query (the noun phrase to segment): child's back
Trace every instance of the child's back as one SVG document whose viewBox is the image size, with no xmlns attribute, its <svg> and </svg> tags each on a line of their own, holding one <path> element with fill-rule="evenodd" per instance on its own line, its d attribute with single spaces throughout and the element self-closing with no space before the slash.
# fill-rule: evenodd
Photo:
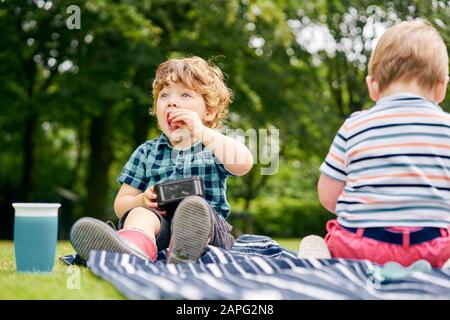
<svg viewBox="0 0 450 320">
<path fill-rule="evenodd" d="M 369 74 L 366 79 L 371 98 L 378 103 L 369 110 L 354 114 L 348 118 L 340 129 L 321 168 L 322 173 L 318 185 L 319 198 L 324 206 L 338 217 L 328 223 L 326 241 L 333 257 L 367 259 L 379 263 L 394 261 L 407 265 L 419 259 L 426 259 L 434 266 L 442 266 L 450 256 L 450 239 L 448 229 L 450 225 L 450 117 L 438 104 L 443 101 L 448 83 L 448 56 L 445 44 L 437 31 L 428 22 L 418 20 L 401 23 L 389 29 L 381 38 L 371 57 L 369 64 Z"/>
<path fill-rule="evenodd" d="M 403 93 L 383 97 L 372 109 L 352 116 L 345 122 L 331 148 L 329 157 L 322 167 L 322 173 L 341 180 L 345 181 L 345 189 L 339 196 L 336 206 L 336 213 L 341 224 L 351 227 L 414 226 L 424 227 L 426 226 L 448 228 L 450 221 L 450 116 L 435 103 L 413 94 Z"/>
</svg>

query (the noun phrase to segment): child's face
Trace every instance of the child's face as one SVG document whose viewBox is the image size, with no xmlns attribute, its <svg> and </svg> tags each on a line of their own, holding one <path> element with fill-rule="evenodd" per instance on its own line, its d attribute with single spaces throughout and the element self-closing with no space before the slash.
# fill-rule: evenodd
<svg viewBox="0 0 450 320">
<path fill-rule="evenodd" d="M 156 113 L 159 126 L 162 131 L 170 138 L 174 132 L 176 130 L 180 128 L 177 123 L 171 122 L 168 118 L 171 112 L 179 108 L 188 109 L 197 113 L 200 119 L 204 120 L 207 112 L 207 108 L 202 95 L 193 90 L 186 87 L 183 83 L 170 81 L 159 93 L 157 100 Z"/>
</svg>

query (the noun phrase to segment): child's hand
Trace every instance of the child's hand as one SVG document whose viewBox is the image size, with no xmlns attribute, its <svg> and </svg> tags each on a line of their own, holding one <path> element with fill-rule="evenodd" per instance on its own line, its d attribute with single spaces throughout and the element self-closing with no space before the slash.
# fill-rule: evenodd
<svg viewBox="0 0 450 320">
<path fill-rule="evenodd" d="M 191 135 L 197 137 L 201 137 L 202 131 L 204 125 L 202 121 L 197 113 L 191 110 L 187 109 L 178 109 L 173 111 L 168 118 L 172 123 L 188 130 Z"/>
<path fill-rule="evenodd" d="M 154 190 L 154 187 L 152 186 L 148 188 L 144 193 L 143 200 L 144 198 L 144 206 L 149 209 L 154 209 L 158 210 L 161 215 L 164 216 L 166 215 L 166 212 L 160 209 L 158 206 L 157 201 L 156 203 L 157 196 Z"/>
</svg>

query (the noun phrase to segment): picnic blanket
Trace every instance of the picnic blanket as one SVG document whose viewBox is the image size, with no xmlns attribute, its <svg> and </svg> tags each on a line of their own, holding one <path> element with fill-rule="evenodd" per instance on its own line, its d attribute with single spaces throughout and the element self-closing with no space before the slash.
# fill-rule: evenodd
<svg viewBox="0 0 450 320">
<path fill-rule="evenodd" d="M 375 270 L 379 267 L 368 261 L 333 259 L 320 260 L 312 259 L 298 259 L 295 253 L 284 248 L 267 236 L 242 235 L 236 241 L 230 252 L 209 245 L 198 262 L 183 264 L 166 264 L 166 251 L 159 252 L 157 263 L 144 260 L 138 257 L 115 253 L 99 251 L 92 252 L 87 263 L 90 270 L 99 277 L 111 283 L 129 299 L 193 299 L 198 300 L 211 299 L 254 300 L 271 299 L 397 299 L 450 299 L 450 269 L 434 269 L 428 272 L 414 272 L 403 278 L 389 281 L 378 278 Z"/>
</svg>

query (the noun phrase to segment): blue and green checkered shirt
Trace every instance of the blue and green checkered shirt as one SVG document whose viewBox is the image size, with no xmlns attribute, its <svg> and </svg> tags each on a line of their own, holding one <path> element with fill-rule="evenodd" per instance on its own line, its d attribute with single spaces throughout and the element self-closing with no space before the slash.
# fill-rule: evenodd
<svg viewBox="0 0 450 320">
<path fill-rule="evenodd" d="M 230 208 L 226 198 L 226 178 L 232 174 L 227 171 L 219 160 L 200 141 L 187 150 L 178 150 L 173 148 L 165 134 L 161 134 L 161 136 L 157 139 L 147 141 L 138 147 L 133 153 L 117 178 L 118 183 L 124 183 L 140 190 L 144 191 L 149 187 L 163 182 L 196 176 L 202 177 L 204 182 L 205 200 L 221 215 L 226 219 L 229 214 Z"/>
</svg>

